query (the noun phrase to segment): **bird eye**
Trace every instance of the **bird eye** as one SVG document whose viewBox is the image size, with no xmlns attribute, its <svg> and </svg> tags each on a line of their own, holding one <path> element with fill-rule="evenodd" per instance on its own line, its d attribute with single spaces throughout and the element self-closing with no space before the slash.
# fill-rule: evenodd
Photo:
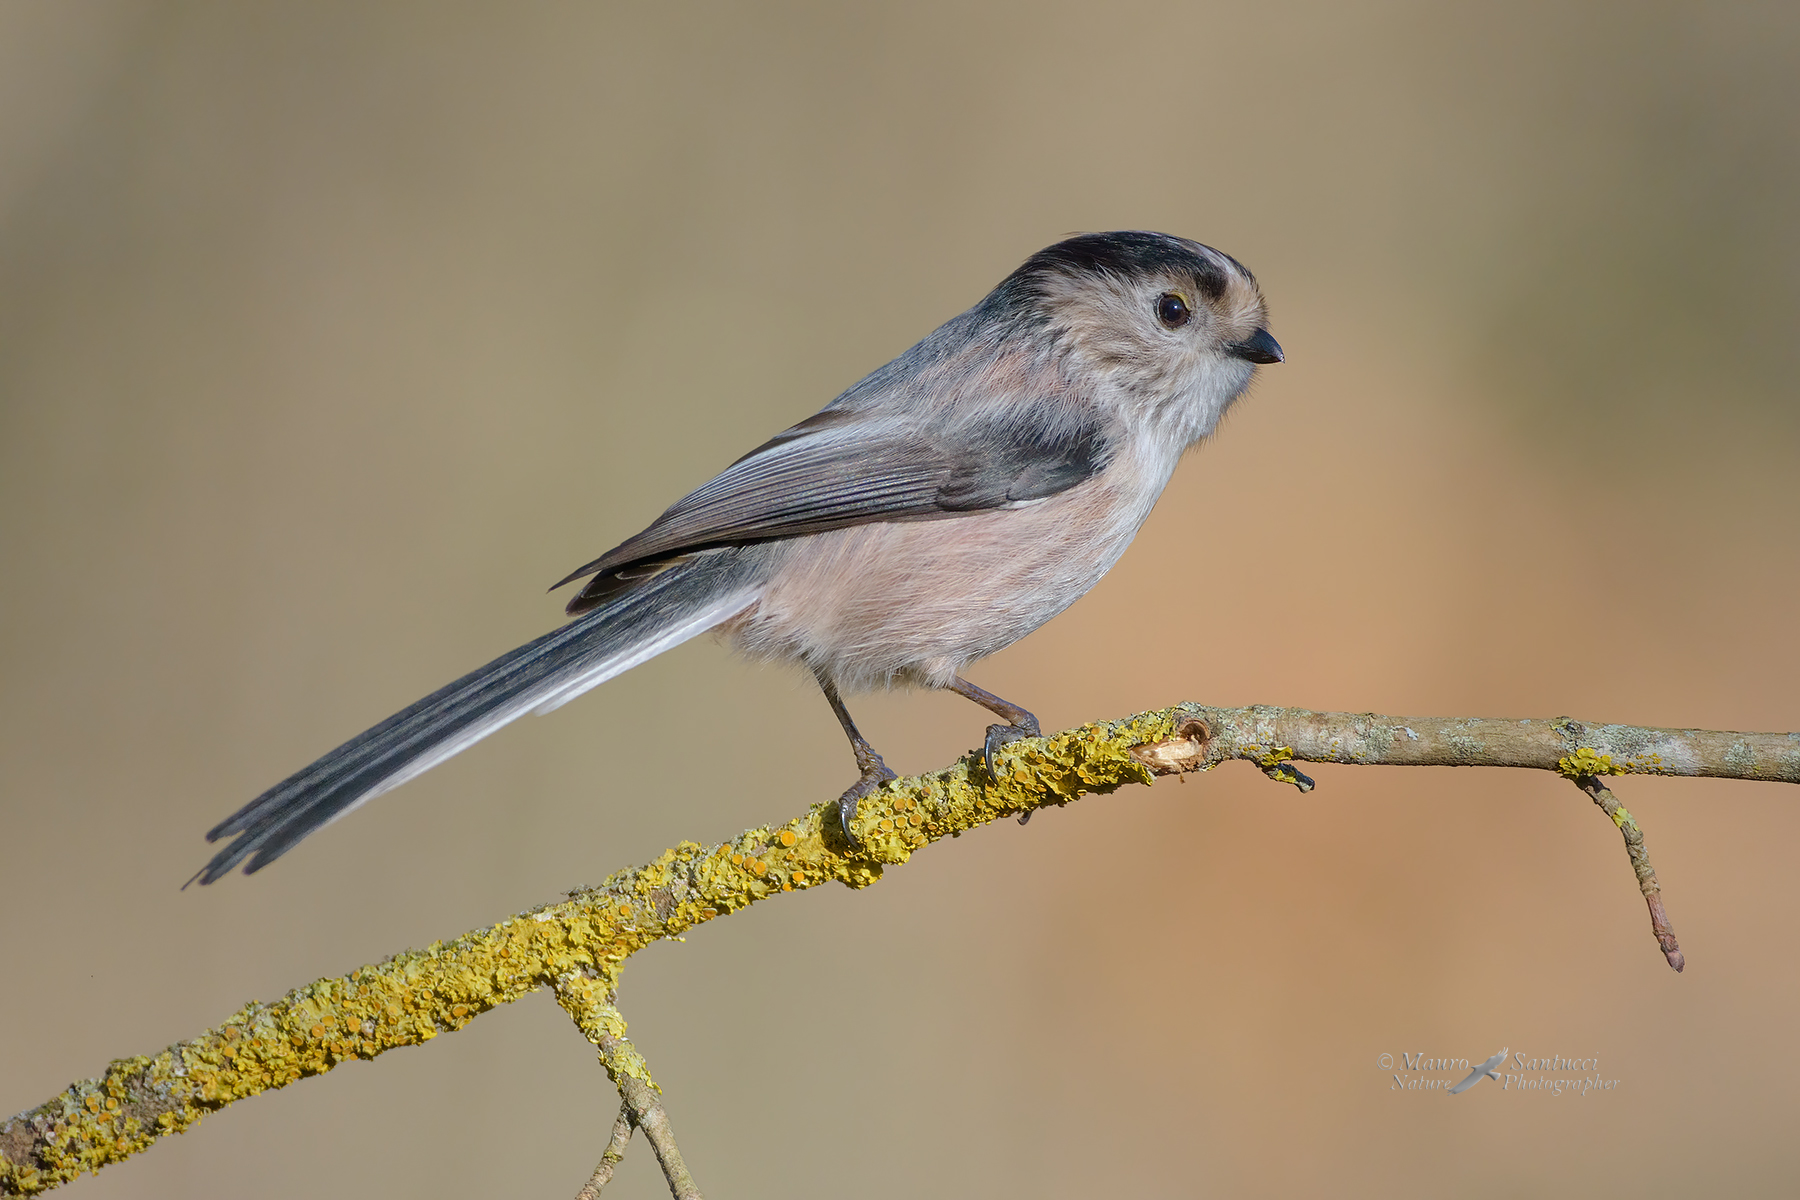
<svg viewBox="0 0 1800 1200">
<path fill-rule="evenodd" d="M 1189 322 L 1192 314 L 1186 299 L 1178 293 L 1169 292 L 1161 295 L 1156 302 L 1156 311 L 1158 319 L 1166 328 L 1173 329 L 1180 328 Z"/>
</svg>

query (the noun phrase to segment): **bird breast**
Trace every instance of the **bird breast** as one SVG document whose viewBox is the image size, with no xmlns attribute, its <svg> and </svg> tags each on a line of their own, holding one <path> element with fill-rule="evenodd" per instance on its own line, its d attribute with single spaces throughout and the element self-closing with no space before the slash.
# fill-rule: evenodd
<svg viewBox="0 0 1800 1200">
<path fill-rule="evenodd" d="M 1086 593 L 1123 554 L 1169 478 L 1164 465 L 1121 462 L 1066 492 L 1022 505 L 934 520 L 864 524 L 750 548 L 769 557 L 767 581 L 756 604 L 721 628 L 742 652 L 754 659 L 795 662 L 828 676 L 845 692 L 905 684 L 940 688 L 969 663 L 1023 638 Z"/>
</svg>

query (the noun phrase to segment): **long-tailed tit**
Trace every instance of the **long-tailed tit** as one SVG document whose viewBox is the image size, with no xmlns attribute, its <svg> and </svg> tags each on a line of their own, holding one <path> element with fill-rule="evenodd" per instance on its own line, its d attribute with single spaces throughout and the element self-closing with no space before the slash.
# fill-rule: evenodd
<svg viewBox="0 0 1800 1200">
<path fill-rule="evenodd" d="M 1026 636 L 1087 592 L 1120 557 L 1159 497 L 1184 451 L 1208 434 L 1251 380 L 1255 365 L 1283 361 L 1253 275 L 1228 255 L 1191 241 L 1148 231 L 1079 235 L 1034 254 L 985 298 L 811 416 L 764 443 L 669 509 L 649 527 L 561 581 L 588 580 L 567 606 L 574 620 L 420 700 L 283 781 L 208 832 L 209 842 L 232 837 L 195 878 L 210 884 L 244 860 L 253 873 L 332 820 L 427 770 L 527 712 L 547 713 L 631 667 L 707 631 L 719 631 L 751 658 L 796 663 L 813 672 L 852 745 L 861 777 L 838 801 L 845 836 L 858 800 L 894 776 L 852 723 L 841 693 L 900 684 L 953 690 L 1000 715 L 983 748 L 989 777 L 996 747 L 1040 731 L 1032 714 L 961 679 L 965 666 Z"/>
</svg>

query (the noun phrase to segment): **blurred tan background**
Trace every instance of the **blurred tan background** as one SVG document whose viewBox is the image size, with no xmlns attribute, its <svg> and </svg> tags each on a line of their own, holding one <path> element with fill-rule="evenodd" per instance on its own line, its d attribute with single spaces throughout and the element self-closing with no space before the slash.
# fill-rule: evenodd
<svg viewBox="0 0 1800 1200">
<path fill-rule="evenodd" d="M 1800 729 L 1800 222 L 1800 15 L 1780 4 L 226 4 L 0 0 L 0 1112 L 27 1108 L 108 1061 L 194 1034 L 244 1002 L 496 919 L 691 837 L 710 841 L 838 793 L 853 766 L 812 685 L 694 642 L 545 719 L 526 721 L 314 838 L 265 873 L 183 893 L 210 824 L 337 741 L 559 620 L 545 586 L 973 301 L 1031 251 L 1074 230 L 1155 227 L 1220 245 L 1259 272 L 1289 357 L 1188 462 L 1124 563 L 1083 603 L 973 676 L 1060 727 L 1180 700 Z M 1322 768 L 1304 800 L 1241 766 L 1081 804 L 930 849 L 873 890 L 791 896 L 642 955 L 621 996 L 702 1185 L 722 1196 L 1792 1195 L 1799 1186 L 1794 855 L 1800 792 L 1774 785 L 1629 780 L 1690 966 L 1677 978 L 1658 955 L 1616 831 L 1573 786 L 1529 775 Z M 88 1197 L 572 1196 L 596 1160 L 617 1101 L 576 1030 L 540 995 L 437 1042 L 258 1099 L 76 1187 Z M 1381 1053 L 1481 1058 L 1502 1048 L 1600 1058 L 1608 1095 L 1395 1094 Z M 953 697 L 895 694 L 856 705 L 866 731 L 903 772 L 942 766 L 976 742 L 985 715 Z M 641 1145 L 614 1186 L 623 1197 L 667 1194 Z M 682 748 L 696 720 L 727 753 L 699 762 Z"/>
</svg>

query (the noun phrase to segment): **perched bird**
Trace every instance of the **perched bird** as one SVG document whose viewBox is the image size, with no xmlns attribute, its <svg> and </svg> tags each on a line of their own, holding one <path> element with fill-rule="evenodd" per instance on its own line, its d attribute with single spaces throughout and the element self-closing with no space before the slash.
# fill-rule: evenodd
<svg viewBox="0 0 1800 1200">
<path fill-rule="evenodd" d="M 861 777 L 838 801 L 845 837 L 858 800 L 895 776 L 855 727 L 841 694 L 902 684 L 955 691 L 999 715 L 983 747 L 988 776 L 997 747 L 1040 730 L 1034 715 L 960 678 L 966 665 L 1020 640 L 1086 593 L 1123 554 L 1188 448 L 1210 433 L 1260 365 L 1282 361 L 1256 280 L 1236 259 L 1199 243 L 1154 232 L 1077 235 L 1034 254 L 983 299 L 808 418 L 773 437 L 675 504 L 646 529 L 557 583 L 589 579 L 567 606 L 574 620 L 418 701 L 284 780 L 209 831 L 208 841 L 232 838 L 194 878 L 210 884 L 242 862 L 253 873 L 332 820 L 429 769 L 527 712 L 548 713 L 614 676 L 697 635 L 716 629 L 752 659 L 797 663 L 813 673 L 850 741 Z"/>
</svg>

